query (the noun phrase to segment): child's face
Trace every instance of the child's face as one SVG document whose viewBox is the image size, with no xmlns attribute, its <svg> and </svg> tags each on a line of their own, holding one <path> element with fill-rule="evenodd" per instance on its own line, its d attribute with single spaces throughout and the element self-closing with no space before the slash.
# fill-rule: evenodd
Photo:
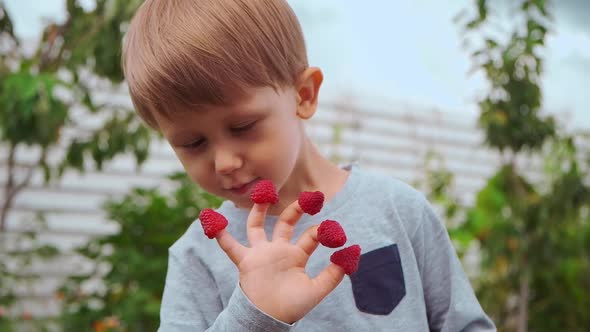
<svg viewBox="0 0 590 332">
<path fill-rule="evenodd" d="M 279 189 L 292 179 L 300 154 L 300 149 L 305 136 L 302 122 L 297 113 L 298 102 L 297 93 L 293 87 L 275 91 L 270 87 L 248 89 L 247 97 L 232 106 L 208 106 L 202 109 L 179 112 L 169 119 L 156 115 L 156 119 L 164 136 L 168 140 L 191 179 L 207 191 L 218 196 L 231 200 L 239 207 L 251 207 L 249 196 L 253 184 L 260 179 L 270 179 Z"/>
</svg>

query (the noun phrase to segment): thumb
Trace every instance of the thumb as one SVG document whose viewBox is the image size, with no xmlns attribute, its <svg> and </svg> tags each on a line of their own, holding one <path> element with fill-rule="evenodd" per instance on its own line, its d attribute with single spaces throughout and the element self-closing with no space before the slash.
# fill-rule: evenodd
<svg viewBox="0 0 590 332">
<path fill-rule="evenodd" d="M 335 289 L 340 283 L 343 279 L 345 274 L 343 269 L 332 263 L 324 269 L 320 274 L 313 279 L 315 291 L 320 297 L 322 299 Z"/>
</svg>

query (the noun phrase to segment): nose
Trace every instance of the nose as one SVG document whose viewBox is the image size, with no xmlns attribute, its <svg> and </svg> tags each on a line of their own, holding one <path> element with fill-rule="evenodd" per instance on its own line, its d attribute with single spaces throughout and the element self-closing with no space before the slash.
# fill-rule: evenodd
<svg viewBox="0 0 590 332">
<path fill-rule="evenodd" d="M 241 156 L 229 147 L 216 147 L 215 152 L 214 161 L 215 167 L 215 171 L 219 174 L 225 175 L 230 174 L 237 169 L 241 168 L 243 164 L 243 160 Z"/>
</svg>

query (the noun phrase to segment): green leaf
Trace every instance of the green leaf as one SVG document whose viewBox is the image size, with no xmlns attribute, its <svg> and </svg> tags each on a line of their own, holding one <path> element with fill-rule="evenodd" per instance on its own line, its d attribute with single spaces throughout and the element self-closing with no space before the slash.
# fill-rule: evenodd
<svg viewBox="0 0 590 332">
<path fill-rule="evenodd" d="M 77 304 L 89 308 L 75 313 L 64 313 L 63 320 L 69 322 L 70 330 L 80 330 L 98 317 L 117 316 L 124 325 L 148 331 L 156 330 L 159 323 L 159 311 L 166 268 L 168 259 L 167 250 L 195 219 L 201 209 L 208 207 L 216 207 L 221 203 L 220 199 L 204 192 L 201 188 L 195 186 L 185 174 L 179 173 L 170 176 L 176 189 L 169 196 L 164 196 L 158 188 L 136 188 L 121 199 L 109 201 L 104 205 L 109 218 L 120 226 L 121 231 L 117 234 L 102 237 L 77 250 L 81 254 L 98 263 L 111 265 L 111 269 L 104 278 L 105 284 L 109 291 L 105 294 L 93 294 L 95 298 L 105 303 L 105 310 L 90 309 L 88 304 L 91 299 L 67 298 L 67 305 Z M 92 276 L 75 279 L 74 288 L 78 288 Z M 111 255 L 98 255 L 108 246 L 114 250 Z M 184 213 L 192 209 L 194 213 Z"/>
</svg>

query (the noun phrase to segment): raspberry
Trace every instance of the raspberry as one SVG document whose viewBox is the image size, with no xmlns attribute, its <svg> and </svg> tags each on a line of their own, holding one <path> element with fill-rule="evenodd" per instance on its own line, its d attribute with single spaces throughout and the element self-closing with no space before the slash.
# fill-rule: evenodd
<svg viewBox="0 0 590 332">
<path fill-rule="evenodd" d="M 269 180 L 262 180 L 257 182 L 254 187 L 250 197 L 253 202 L 259 204 L 267 203 L 276 204 L 279 200 L 274 184 Z"/>
<path fill-rule="evenodd" d="M 210 240 L 217 236 L 218 233 L 224 229 L 225 229 L 228 224 L 228 220 L 221 214 L 217 212 L 212 209 L 206 208 L 208 209 L 203 209 L 200 213 L 199 218 L 205 234 Z"/>
<path fill-rule="evenodd" d="M 304 212 L 311 215 L 315 215 L 320 211 L 323 206 L 324 200 L 324 194 L 318 190 L 314 192 L 302 192 L 299 196 L 298 201 L 301 208 Z"/>
<path fill-rule="evenodd" d="M 357 271 L 361 252 L 361 249 L 359 245 L 352 245 L 352 246 L 342 249 L 333 253 L 330 258 L 331 262 L 339 266 L 343 269 L 346 274 L 350 275 Z"/>
<path fill-rule="evenodd" d="M 341 226 L 337 221 L 331 220 L 324 220 L 320 225 L 317 230 L 317 237 L 319 242 L 323 245 L 330 248 L 336 248 L 341 246 L 345 244 L 347 240 L 346 234 Z"/>
</svg>

